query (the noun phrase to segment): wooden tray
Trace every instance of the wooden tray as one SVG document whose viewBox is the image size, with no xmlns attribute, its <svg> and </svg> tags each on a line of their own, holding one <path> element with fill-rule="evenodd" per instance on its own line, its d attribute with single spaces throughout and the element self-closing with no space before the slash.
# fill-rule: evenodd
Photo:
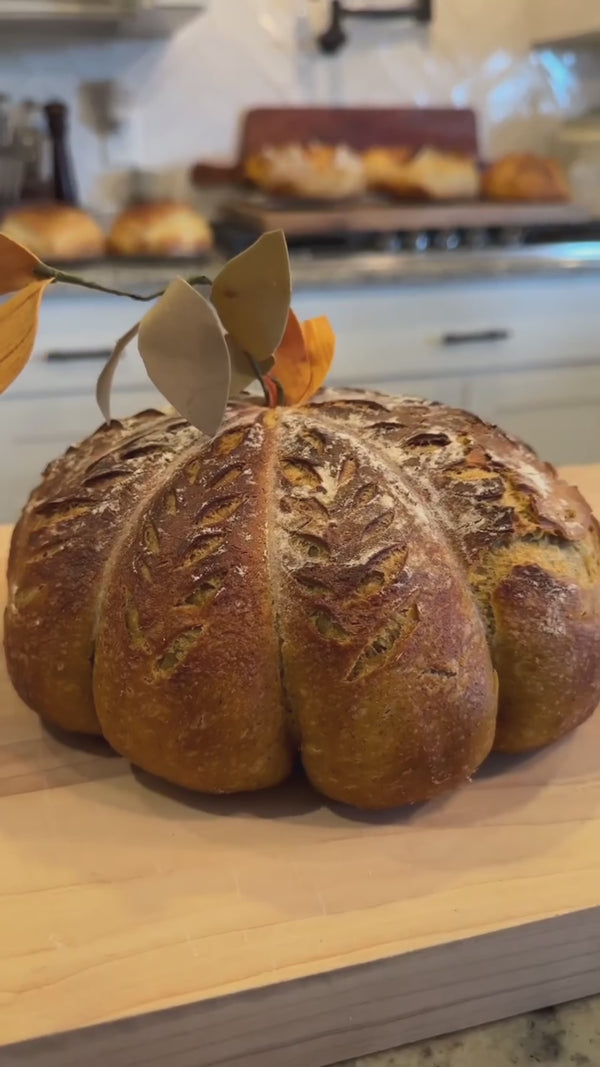
<svg viewBox="0 0 600 1067">
<path fill-rule="evenodd" d="M 253 798 L 194 798 L 149 780 L 94 741 L 79 747 L 45 731 L 14 695 L 3 668 L 0 677 L 0 1064 L 13 1067 L 311 1067 L 600 991 L 600 715 L 553 749 L 520 759 L 492 759 L 471 786 L 435 803 L 379 817 L 367 817 L 323 802 L 302 781 Z M 570 471 L 600 511 L 600 466 Z M 5 558 L 9 530 L 0 539 Z"/>
<path fill-rule="evenodd" d="M 441 231 L 458 228 L 477 229 L 573 225 L 589 222 L 589 213 L 574 204 L 534 204 L 478 202 L 463 202 L 427 204 L 419 203 L 393 203 L 372 199 L 345 204 L 319 205 L 278 205 L 249 196 L 225 202 L 221 209 L 222 218 L 259 232 L 281 228 L 289 238 L 319 236 L 349 233 L 356 234 L 437 230 Z"/>
<path fill-rule="evenodd" d="M 192 170 L 192 180 L 198 185 L 219 184 L 233 188 L 243 181 L 243 161 L 250 155 L 270 146 L 288 143 L 291 137 L 298 142 L 345 143 L 359 152 L 375 145 L 419 148 L 428 145 L 478 157 L 476 114 L 470 109 L 440 108 L 270 107 L 250 110 L 243 116 L 236 159 L 232 164 L 218 165 L 208 161 L 198 163 Z M 352 202 L 332 204 L 274 203 L 250 190 L 247 196 L 237 195 L 222 205 L 221 217 L 257 233 L 281 227 L 288 237 L 315 237 L 348 233 L 380 233 L 461 228 L 501 228 L 570 225 L 589 221 L 589 213 L 571 204 L 511 204 L 479 202 L 459 203 L 395 203 L 389 199 L 368 196 Z"/>
<path fill-rule="evenodd" d="M 242 116 L 237 158 L 229 164 L 217 164 L 213 161 L 200 161 L 191 171 L 192 182 L 199 185 L 231 184 L 243 180 L 243 160 L 266 147 L 288 143 L 292 139 L 301 143 L 313 141 L 329 144 L 345 143 L 359 152 L 374 145 L 389 146 L 401 145 L 418 148 L 428 145 L 476 156 L 478 151 L 476 117 L 472 109 L 442 108 L 349 107 L 287 107 L 252 108 Z"/>
</svg>

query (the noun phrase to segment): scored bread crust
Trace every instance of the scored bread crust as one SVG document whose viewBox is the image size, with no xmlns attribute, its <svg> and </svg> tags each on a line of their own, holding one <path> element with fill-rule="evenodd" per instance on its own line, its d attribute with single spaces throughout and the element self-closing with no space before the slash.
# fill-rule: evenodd
<svg viewBox="0 0 600 1067">
<path fill-rule="evenodd" d="M 25 205 L 13 209 L 5 216 L 0 227 L 1 232 L 22 244 L 43 260 L 62 261 L 102 258 L 106 253 L 106 238 L 101 228 L 94 218 L 81 209 L 67 204 L 50 202 L 46 203 Z"/>
<path fill-rule="evenodd" d="M 543 157 L 530 153 L 512 153 L 490 164 L 482 174 L 482 196 L 488 199 L 503 201 L 565 202 L 570 200 L 571 194 L 566 174 L 559 161 L 550 157 Z"/>
<path fill-rule="evenodd" d="M 110 254 L 123 257 L 184 256 L 206 253 L 213 247 L 214 242 L 212 229 L 207 220 L 188 204 L 170 201 L 158 201 L 131 205 L 116 217 L 108 237 L 107 247 Z"/>
<path fill-rule="evenodd" d="M 374 147 L 364 152 L 363 159 L 369 187 L 392 194 L 401 199 L 434 200 L 473 200 L 479 196 L 480 178 L 476 161 L 468 155 L 425 147 L 417 151 L 402 147 L 396 148 Z"/>
<path fill-rule="evenodd" d="M 313 199 L 337 200 L 356 196 L 365 192 L 366 178 L 362 157 L 346 145 L 327 145 L 316 143 L 302 144 L 290 143 L 277 146 L 267 146 L 261 151 L 246 158 L 244 162 L 244 171 L 247 179 L 264 191 L 273 195 Z"/>
<path fill-rule="evenodd" d="M 525 446 L 468 413 L 425 401 L 346 391 L 325 392 L 303 408 L 236 408 L 210 443 L 179 418 L 150 412 L 102 429 L 49 467 L 15 529 L 10 558 L 5 634 L 8 667 L 18 693 L 41 716 L 67 729 L 99 733 L 135 764 L 180 785 L 214 793 L 263 788 L 288 777 L 298 751 L 311 782 L 325 795 L 363 808 L 383 808 L 426 799 L 469 778 L 493 747 L 518 752 L 550 743 L 586 719 L 600 698 L 600 600 L 598 528 L 585 501 Z"/>
</svg>

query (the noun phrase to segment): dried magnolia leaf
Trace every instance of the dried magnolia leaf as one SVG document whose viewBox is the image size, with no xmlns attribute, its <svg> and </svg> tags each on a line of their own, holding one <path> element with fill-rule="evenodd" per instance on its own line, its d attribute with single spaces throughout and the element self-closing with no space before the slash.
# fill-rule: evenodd
<svg viewBox="0 0 600 1067">
<path fill-rule="evenodd" d="M 284 336 L 275 356 L 275 363 L 271 377 L 278 380 L 285 394 L 286 403 L 291 405 L 305 403 L 322 387 L 332 362 L 335 348 L 335 335 L 328 319 L 324 316 L 300 323 L 291 308 Z"/>
<path fill-rule="evenodd" d="M 41 266 L 41 261 L 25 247 L 4 234 L 0 233 L 0 296 L 24 289 L 36 280 L 35 269 Z"/>
<path fill-rule="evenodd" d="M 276 351 L 285 330 L 291 299 L 291 278 L 288 252 L 283 232 L 279 230 L 265 233 L 248 249 L 227 263 L 213 283 L 211 297 L 222 323 L 240 347 L 260 362 L 267 360 Z"/>
<path fill-rule="evenodd" d="M 98 378 L 96 388 L 96 400 L 106 423 L 111 423 L 110 404 L 110 395 L 115 372 L 121 357 L 128 344 L 137 336 L 140 326 L 139 321 L 117 341 L 109 358 L 103 368 Z"/>
<path fill-rule="evenodd" d="M 139 328 L 138 347 L 150 378 L 165 398 L 193 425 L 211 437 L 216 433 L 223 419 L 229 394 L 231 373 L 229 352 L 220 322 L 214 309 L 209 302 L 181 278 L 177 278 L 169 286 L 162 297 L 141 321 Z"/>
<path fill-rule="evenodd" d="M 230 399 L 235 398 L 241 394 L 257 377 L 250 360 L 248 356 L 229 333 L 225 338 L 229 352 L 231 369 L 231 378 L 229 395 Z"/>
<path fill-rule="evenodd" d="M 0 394 L 4 391 L 21 372 L 27 363 L 32 353 L 36 338 L 41 300 L 45 289 L 51 282 L 51 278 L 41 281 L 32 282 L 10 299 L 0 306 Z"/>
</svg>

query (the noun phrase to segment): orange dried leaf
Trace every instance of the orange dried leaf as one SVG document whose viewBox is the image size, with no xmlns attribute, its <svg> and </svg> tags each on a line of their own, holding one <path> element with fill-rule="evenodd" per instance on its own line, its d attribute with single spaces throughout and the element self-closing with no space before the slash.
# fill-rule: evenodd
<svg viewBox="0 0 600 1067">
<path fill-rule="evenodd" d="M 30 284 L 0 306 L 0 393 L 2 393 L 21 372 L 31 356 L 36 338 L 40 306 L 43 293 L 47 286 L 51 283 L 52 279 L 45 279 Z"/>
<path fill-rule="evenodd" d="M 328 319 L 324 316 L 300 323 L 291 309 L 282 342 L 277 350 L 275 365 L 270 375 L 280 382 L 288 404 L 292 405 L 306 402 L 321 388 L 329 371 L 335 350 L 335 335 Z"/>
<path fill-rule="evenodd" d="M 329 372 L 334 356 L 336 339 L 334 331 L 329 320 L 325 315 L 302 322 L 302 330 L 311 365 L 311 380 L 308 393 L 302 400 L 310 399 L 323 385 Z"/>
<path fill-rule="evenodd" d="M 0 296 L 21 290 L 30 285 L 35 279 L 34 270 L 41 265 L 41 261 L 31 252 L 26 248 L 6 235 L 0 233 Z"/>
</svg>

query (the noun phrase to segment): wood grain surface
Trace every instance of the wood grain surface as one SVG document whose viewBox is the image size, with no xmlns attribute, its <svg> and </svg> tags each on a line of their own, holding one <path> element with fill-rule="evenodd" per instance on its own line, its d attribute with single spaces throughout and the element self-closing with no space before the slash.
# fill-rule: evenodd
<svg viewBox="0 0 600 1067">
<path fill-rule="evenodd" d="M 290 139 L 302 143 L 316 141 L 327 144 L 346 144 L 356 150 L 361 151 L 374 145 L 394 147 L 400 145 L 417 149 L 427 145 L 477 156 L 478 143 L 475 113 L 471 109 L 449 108 L 383 107 L 297 107 L 283 106 L 250 109 L 243 118 L 240 140 L 240 160 L 267 147 L 289 143 Z"/>
<path fill-rule="evenodd" d="M 147 1067 L 312 1067 L 600 990 L 600 715 L 556 747 L 521 759 L 492 758 L 470 786 L 434 803 L 388 815 L 368 817 L 328 804 L 300 780 L 264 795 L 232 798 L 193 797 L 136 774 L 98 742 L 77 743 L 47 732 L 13 694 L 3 666 L 0 676 L 0 1065 Z M 600 466 L 569 470 L 600 513 Z M 4 558 L 10 532 L 0 535 Z"/>
<path fill-rule="evenodd" d="M 558 226 L 582 223 L 589 219 L 589 213 L 575 204 L 499 203 L 481 201 L 465 202 L 422 203 L 418 202 L 393 204 L 374 197 L 352 202 L 316 206 L 306 203 L 278 205 L 254 194 L 247 197 L 237 197 L 222 204 L 220 209 L 222 217 L 260 232 L 282 228 L 288 238 L 299 237 L 322 236 L 328 234 L 406 232 L 463 228 Z"/>
</svg>

